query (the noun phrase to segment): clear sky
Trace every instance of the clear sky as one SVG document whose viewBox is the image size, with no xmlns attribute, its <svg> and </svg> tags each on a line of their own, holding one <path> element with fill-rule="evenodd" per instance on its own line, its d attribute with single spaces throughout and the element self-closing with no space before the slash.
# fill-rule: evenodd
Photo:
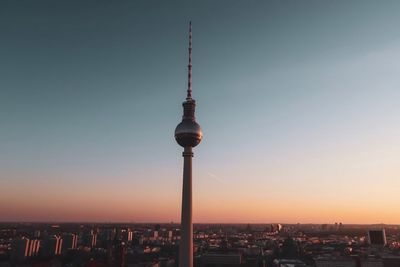
<svg viewBox="0 0 400 267">
<path fill-rule="evenodd" d="M 194 222 L 373 223 L 400 223 L 398 208 L 400 199 L 400 1 L 213 1 L 9 1 L 0 2 L 0 221 L 91 221 L 160 222 L 179 221 L 182 177 L 182 151 L 173 138 L 174 128 L 180 122 L 187 81 L 187 29 L 190 18 L 193 24 L 193 96 L 197 102 L 197 119 L 203 129 L 204 139 L 195 150 L 194 167 Z"/>
</svg>

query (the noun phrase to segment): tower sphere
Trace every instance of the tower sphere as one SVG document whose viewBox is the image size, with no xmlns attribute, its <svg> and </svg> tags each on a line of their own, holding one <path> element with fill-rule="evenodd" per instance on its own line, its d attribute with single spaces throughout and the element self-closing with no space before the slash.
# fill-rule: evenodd
<svg viewBox="0 0 400 267">
<path fill-rule="evenodd" d="M 183 119 L 181 123 L 178 124 L 175 130 L 175 138 L 178 144 L 183 147 L 194 147 L 198 145 L 201 141 L 203 135 L 202 132 L 200 125 L 195 121 L 190 119 Z"/>
</svg>

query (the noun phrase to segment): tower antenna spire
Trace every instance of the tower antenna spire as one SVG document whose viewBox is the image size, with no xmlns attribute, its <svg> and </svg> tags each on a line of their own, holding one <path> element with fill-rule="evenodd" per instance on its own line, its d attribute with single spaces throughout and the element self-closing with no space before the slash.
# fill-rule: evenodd
<svg viewBox="0 0 400 267">
<path fill-rule="evenodd" d="M 188 73 L 188 81 L 187 96 L 186 100 L 192 99 L 192 24 L 190 20 L 189 25 L 189 46 L 188 50 L 189 54 Z"/>
</svg>

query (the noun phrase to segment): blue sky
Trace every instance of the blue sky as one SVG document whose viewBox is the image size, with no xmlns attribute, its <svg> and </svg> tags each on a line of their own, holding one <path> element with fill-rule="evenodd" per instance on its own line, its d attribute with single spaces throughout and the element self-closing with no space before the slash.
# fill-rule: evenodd
<svg viewBox="0 0 400 267">
<path fill-rule="evenodd" d="M 193 95 L 197 102 L 197 118 L 203 129 L 204 139 L 195 150 L 195 221 L 209 222 L 378 222 L 399 223 L 400 217 L 391 213 L 392 204 L 400 200 L 393 188 L 399 187 L 400 108 L 398 104 L 400 59 L 399 3 L 392 1 L 306 1 L 169 1 L 122 1 L 117 3 L 102 1 L 7 1 L 0 4 L 0 29 L 3 37 L 0 46 L 0 125 L 0 210 L 4 220 L 157 221 L 178 221 L 181 186 L 181 149 L 173 139 L 174 129 L 181 119 L 181 103 L 185 97 L 187 54 L 187 29 L 189 20 L 193 21 Z M 111 211 L 114 206 L 120 207 L 118 212 Z"/>
</svg>

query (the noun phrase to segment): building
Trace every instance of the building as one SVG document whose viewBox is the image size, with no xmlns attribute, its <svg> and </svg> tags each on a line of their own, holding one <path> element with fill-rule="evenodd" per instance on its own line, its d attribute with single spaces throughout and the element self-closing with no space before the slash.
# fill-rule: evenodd
<svg viewBox="0 0 400 267">
<path fill-rule="evenodd" d="M 78 241 L 78 235 L 70 233 L 66 234 L 64 234 L 63 237 L 62 252 L 64 253 L 68 251 L 69 250 L 73 250 L 77 249 Z"/>
<path fill-rule="evenodd" d="M 387 244 L 386 237 L 385 229 L 382 229 L 378 230 L 369 230 L 368 233 L 368 243 L 371 245 L 375 245 L 384 246 Z"/>
<path fill-rule="evenodd" d="M 83 245 L 91 248 L 96 246 L 98 242 L 98 236 L 97 231 L 95 231 L 91 230 L 90 233 L 87 233 L 83 235 Z"/>
<path fill-rule="evenodd" d="M 202 255 L 201 259 L 202 265 L 203 266 L 222 266 L 224 265 L 229 266 L 233 266 L 237 265 L 238 266 L 242 264 L 243 260 L 243 258 L 241 254 L 237 253 L 209 253 Z"/>
<path fill-rule="evenodd" d="M 276 259 L 275 261 L 274 259 L 273 266 L 276 267 L 306 267 L 306 264 L 303 262 L 299 260 L 295 259 Z"/>
<path fill-rule="evenodd" d="M 328 257 L 330 258 L 319 258 L 315 259 L 315 266 L 318 267 L 358 267 L 355 260 L 352 258 L 334 258 Z"/>
<path fill-rule="evenodd" d="M 360 260 L 359 262 L 359 266 L 364 267 L 384 267 L 382 259 L 368 259 L 366 260 Z"/>
<path fill-rule="evenodd" d="M 40 251 L 41 256 L 47 258 L 55 256 L 61 255 L 62 251 L 63 240 L 62 237 L 55 235 L 53 236 L 49 236 L 42 240 L 42 245 Z"/>
<path fill-rule="evenodd" d="M 31 239 L 24 237 L 20 238 L 18 238 L 13 241 L 11 247 L 11 260 L 15 262 L 19 262 L 23 261 L 27 258 L 33 257 L 38 255 L 39 253 L 40 245 L 41 241 L 37 239 Z"/>
</svg>

